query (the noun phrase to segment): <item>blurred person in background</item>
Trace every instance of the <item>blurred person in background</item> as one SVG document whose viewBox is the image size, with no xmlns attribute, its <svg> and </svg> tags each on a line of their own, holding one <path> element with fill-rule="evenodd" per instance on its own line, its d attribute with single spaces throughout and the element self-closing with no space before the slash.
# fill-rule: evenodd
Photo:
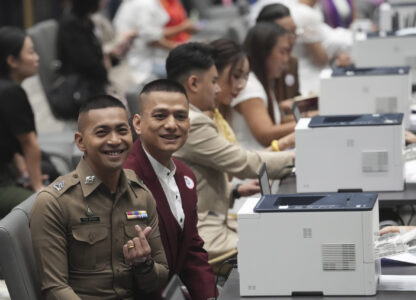
<svg viewBox="0 0 416 300">
<path fill-rule="evenodd" d="M 319 75 L 322 69 L 331 65 L 343 67 L 351 64 L 351 59 L 349 54 L 352 44 L 352 33 L 344 28 L 332 28 L 324 22 L 322 14 L 318 7 L 318 0 L 260 0 L 252 7 L 250 19 L 254 22 L 262 8 L 266 5 L 276 3 L 280 3 L 286 6 L 290 9 L 291 15 L 297 27 L 298 37 L 295 45 L 293 48 L 293 54 L 296 55 L 299 61 L 299 76 L 302 83 L 301 88 L 301 93 L 305 95 L 312 93 L 317 94 L 319 91 Z"/>
<path fill-rule="evenodd" d="M 104 94 L 109 83 L 107 75 L 107 71 L 102 50 L 101 45 L 94 32 L 95 28 L 90 16 L 97 11 L 100 0 L 91 0 L 87 1 L 79 0 L 72 0 L 72 7 L 69 13 L 63 15 L 59 22 L 59 26 L 57 38 L 57 45 L 58 57 L 62 64 L 59 72 L 64 75 L 73 74 L 79 74 L 83 80 L 88 82 L 88 94 L 90 97 L 100 94 Z"/>
<path fill-rule="evenodd" d="M 196 26 L 188 19 L 185 11 L 179 0 L 124 0 L 120 6 L 113 22 L 117 32 L 125 32 L 131 30 L 137 31 L 138 35 L 127 55 L 127 60 L 137 83 L 143 83 L 152 79 L 166 76 L 165 67 L 165 60 L 169 51 L 190 38 L 190 34 L 196 32 Z"/>
<path fill-rule="evenodd" d="M 0 218 L 4 216 L 15 206 L 30 196 L 34 191 L 38 191 L 43 188 L 41 168 L 41 152 L 37 141 L 34 115 L 26 93 L 21 86 L 23 80 L 36 74 L 39 66 L 39 57 L 35 51 L 31 38 L 18 28 L 12 27 L 2 27 L 0 31 L 0 130 L 2 137 L 0 141 L 0 192 L 1 196 L 0 207 Z M 19 177 L 28 182 L 27 188 L 20 186 L 17 181 Z"/>
<path fill-rule="evenodd" d="M 290 53 L 291 53 L 287 67 L 280 77 L 276 79 L 275 86 L 275 97 L 281 110 L 288 117 L 292 114 L 291 109 L 293 101 L 293 98 L 300 95 L 300 86 L 298 72 L 298 60 L 296 56 L 292 55 L 292 51 L 297 39 L 297 27 L 291 15 L 288 7 L 280 3 L 274 3 L 263 7 L 256 20 L 256 23 L 263 22 L 272 22 L 282 27 L 288 32 L 290 45 Z"/>
<path fill-rule="evenodd" d="M 119 91 L 116 85 L 112 84 L 109 80 L 108 75 L 109 70 L 117 59 L 115 51 L 107 54 L 103 53 L 102 45 L 96 34 L 96 28 L 92 20 L 92 15 L 97 12 L 99 8 L 100 0 L 72 0 L 72 6 L 70 12 L 63 15 L 59 22 L 57 38 L 57 51 L 58 57 L 61 62 L 59 73 L 65 77 L 68 82 L 70 77 L 77 84 L 71 85 L 71 93 L 73 86 L 77 87 L 81 94 L 81 99 L 74 99 L 71 107 L 70 118 L 76 120 L 79 108 L 87 99 L 97 95 L 106 94 L 116 95 L 123 103 L 126 107 L 126 102 L 123 96 L 123 91 Z M 118 50 L 115 47 L 114 51 Z"/>
</svg>

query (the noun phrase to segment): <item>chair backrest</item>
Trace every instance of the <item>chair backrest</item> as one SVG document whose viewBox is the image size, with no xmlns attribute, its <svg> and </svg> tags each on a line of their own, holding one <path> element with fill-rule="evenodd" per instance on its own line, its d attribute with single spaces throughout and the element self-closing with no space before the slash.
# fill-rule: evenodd
<svg viewBox="0 0 416 300">
<path fill-rule="evenodd" d="M 32 241 L 29 226 L 29 215 L 37 194 L 34 194 L 12 210 L 7 216 L 0 220 L 0 264 L 3 276 L 5 280 L 11 299 L 26 300 L 34 300 L 41 299 L 40 294 L 40 288 L 33 251 Z"/>
<path fill-rule="evenodd" d="M 38 54 L 40 58 L 39 67 L 39 77 L 44 90 L 47 91 L 52 84 L 56 76 L 56 71 L 59 67 L 60 63 L 57 57 L 57 40 L 58 22 L 52 19 L 40 22 L 28 29 L 28 34 L 33 40 L 35 49 Z"/>
</svg>

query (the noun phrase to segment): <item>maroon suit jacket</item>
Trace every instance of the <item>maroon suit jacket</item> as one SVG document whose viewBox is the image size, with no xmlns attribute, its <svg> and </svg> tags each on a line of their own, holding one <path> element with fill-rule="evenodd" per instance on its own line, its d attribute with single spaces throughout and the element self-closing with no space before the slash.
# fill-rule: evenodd
<svg viewBox="0 0 416 300">
<path fill-rule="evenodd" d="M 200 300 L 214 297 L 215 276 L 211 267 L 208 263 L 208 257 L 207 253 L 203 248 L 203 241 L 198 233 L 197 226 L 198 219 L 197 212 L 197 204 L 196 181 L 195 177 L 191 169 L 181 162 L 172 157 L 172 159 L 176 166 L 176 172 L 174 177 L 180 193 L 185 217 L 184 229 L 182 230 L 172 213 L 168 202 L 158 178 L 141 144 L 140 139 L 137 139 L 133 145 L 132 150 L 124 165 L 124 168 L 134 170 L 137 175 L 151 191 L 156 201 L 159 220 L 159 228 L 167 259 L 171 276 L 176 273 L 181 279 L 186 286 L 193 300 Z M 193 188 L 188 188 L 190 180 L 187 185 L 185 181 L 185 176 L 189 177 L 193 182 Z"/>
</svg>

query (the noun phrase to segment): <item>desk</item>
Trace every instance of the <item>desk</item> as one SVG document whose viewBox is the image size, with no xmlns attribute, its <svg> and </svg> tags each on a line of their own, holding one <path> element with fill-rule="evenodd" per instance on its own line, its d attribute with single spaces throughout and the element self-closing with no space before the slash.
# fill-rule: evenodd
<svg viewBox="0 0 416 300">
<path fill-rule="evenodd" d="M 404 291 L 379 291 L 376 296 L 348 297 L 341 297 L 337 296 L 319 297 L 274 297 L 274 299 L 292 299 L 296 298 L 309 299 L 335 299 L 339 300 L 344 299 L 365 300 L 374 299 L 385 299 L 387 300 L 396 299 L 400 300 L 405 299 L 415 299 L 416 295 L 416 292 Z M 232 300 L 243 299 L 247 300 L 251 299 L 256 300 L 270 300 L 272 297 L 239 297 L 239 275 L 237 269 L 233 269 L 231 273 L 224 286 L 219 298 L 221 300 Z M 398 267 L 382 267 L 382 273 L 388 275 L 416 275 L 416 266 L 402 266 Z"/>
<path fill-rule="evenodd" d="M 379 196 L 379 207 L 385 207 L 403 205 L 409 205 L 416 204 L 416 183 L 405 183 L 405 191 L 391 192 L 377 192 Z M 280 181 L 278 193 L 281 194 L 292 194 L 296 193 L 296 176 L 292 176 Z"/>
</svg>

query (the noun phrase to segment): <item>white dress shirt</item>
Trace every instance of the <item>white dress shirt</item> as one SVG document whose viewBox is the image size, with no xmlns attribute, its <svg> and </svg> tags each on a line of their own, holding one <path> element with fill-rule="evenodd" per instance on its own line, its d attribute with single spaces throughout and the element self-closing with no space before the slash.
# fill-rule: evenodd
<svg viewBox="0 0 416 300">
<path fill-rule="evenodd" d="M 155 159 L 145 150 L 144 150 L 157 176 L 162 187 L 169 204 L 172 213 L 175 218 L 182 229 L 183 229 L 184 225 L 185 216 L 183 211 L 182 202 L 179 190 L 175 180 L 174 176 L 176 172 L 176 167 L 172 160 L 170 161 L 171 165 L 171 170 L 160 163 Z"/>
</svg>

